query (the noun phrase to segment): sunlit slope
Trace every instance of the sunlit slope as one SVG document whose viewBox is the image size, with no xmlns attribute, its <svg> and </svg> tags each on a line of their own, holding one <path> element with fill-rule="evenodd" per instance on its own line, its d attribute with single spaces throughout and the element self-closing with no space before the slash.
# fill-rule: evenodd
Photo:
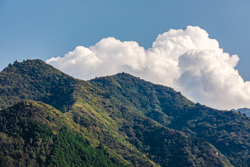
<svg viewBox="0 0 250 167">
<path fill-rule="evenodd" d="M 61 112 L 50 106 L 41 102 L 29 101 L 23 101 L 13 106 L 0 111 L 0 166 L 87 166 L 85 167 L 94 166 L 103 166 L 107 167 L 111 166 L 115 167 L 122 166 L 120 167 L 126 166 L 125 163 L 120 161 L 109 153 L 101 144 L 96 148 L 93 147 L 88 140 L 84 138 L 81 127 L 77 126 L 74 122 L 62 114 Z"/>
<path fill-rule="evenodd" d="M 61 72 L 39 60 L 29 60 L 21 63 L 16 62 L 0 73 L 1 84 L 0 93 L 2 109 L 3 108 L 21 100 L 38 100 L 51 105 L 62 112 L 58 115 L 62 117 L 58 120 L 63 120 L 66 127 L 75 134 L 80 134 L 90 142 L 93 148 L 99 147 L 100 143 L 104 145 L 109 150 L 111 155 L 115 157 L 122 163 L 132 166 L 227 166 L 231 166 L 229 162 L 225 156 L 211 144 L 205 140 L 194 137 L 188 137 L 185 133 L 165 127 L 175 119 L 178 115 L 172 117 L 159 110 L 159 106 L 154 103 L 148 105 L 156 111 L 155 118 L 151 119 L 147 109 L 143 110 L 143 104 L 139 109 L 136 102 L 124 101 L 118 97 L 114 96 L 108 91 L 97 87 L 88 82 L 75 79 Z M 179 94 L 174 101 L 168 101 L 166 106 L 175 105 L 177 109 L 180 104 L 189 109 L 196 105 Z M 49 123 L 48 126 L 54 127 L 54 133 L 60 133 L 59 131 L 61 126 L 54 123 Z M 51 116 L 45 118 L 51 121 Z M 137 91 L 130 89 L 135 93 Z M 20 86 L 23 89 L 19 90 Z"/>
<path fill-rule="evenodd" d="M 176 92 L 174 89 L 160 85 L 153 84 L 149 82 L 143 80 L 137 77 L 135 77 L 129 74 L 123 73 L 119 73 L 119 74 L 112 76 L 103 77 L 97 78 L 90 80 L 91 83 L 101 89 L 106 91 L 112 96 L 131 108 L 139 111 L 144 115 L 150 117 L 164 125 L 169 125 L 172 121 L 185 116 L 185 111 L 189 110 L 195 106 L 195 104 L 183 96 L 180 92 Z"/>
<path fill-rule="evenodd" d="M 91 80 L 91 83 L 99 88 L 108 92 L 112 96 L 121 101 L 128 106 L 136 111 L 137 110 L 144 115 L 153 119 L 166 127 L 182 131 L 191 136 L 198 137 L 206 140 L 212 144 L 224 154 L 234 166 L 250 166 L 250 156 L 249 152 L 250 148 L 250 118 L 243 114 L 231 111 L 224 111 L 213 109 L 198 103 L 196 104 L 190 101 L 183 96 L 171 88 L 160 85 L 152 84 L 141 79 L 125 73 L 121 73 L 116 75 L 98 78 Z"/>
<path fill-rule="evenodd" d="M 0 95 L 2 104 L 5 107 L 12 104 L 22 100 L 39 100 L 51 105 L 64 113 L 64 117 L 75 123 L 75 130 L 77 130 L 78 126 L 82 128 L 81 130 L 84 136 L 89 139 L 93 146 L 98 146 L 101 141 L 107 142 L 106 146 L 110 149 L 114 148 L 113 153 L 123 161 L 128 164 L 132 163 L 136 166 L 155 166 L 153 162 L 150 161 L 128 141 L 126 139 L 126 135 L 120 135 L 118 132 L 118 127 L 114 121 L 104 111 L 100 114 L 101 109 L 91 104 L 94 100 L 89 98 L 94 94 L 93 88 L 97 89 L 89 83 L 84 81 L 75 79 L 63 73 L 49 65 L 48 65 L 40 60 L 29 60 L 21 63 L 15 62 L 14 65 L 10 65 L 0 73 L 1 83 L 1 91 Z M 105 92 L 101 91 L 99 96 L 99 100 L 105 98 Z M 24 89 L 19 90 L 19 86 Z M 79 117 L 81 122 L 78 122 Z M 105 118 L 102 118 L 104 114 Z M 69 126 L 73 126 L 70 123 Z"/>
<path fill-rule="evenodd" d="M 12 66 L 11 64 L 3 70 L 0 74 L 0 108 L 4 108 L 8 106 L 12 105 L 19 101 L 24 100 L 39 100 L 51 105 L 63 112 L 66 112 L 68 106 L 74 103 L 73 97 L 71 96 L 74 90 L 75 85 L 77 84 L 77 80 L 63 73 L 49 65 L 40 60 L 28 60 L 21 63 L 15 62 Z"/>
<path fill-rule="evenodd" d="M 119 147 L 117 140 L 125 144 L 128 148 L 132 146 L 136 148 L 148 158 L 162 166 L 192 166 L 196 164 L 223 166 L 230 166 L 226 158 L 220 153 L 218 156 L 219 151 L 206 141 L 196 138 L 189 137 L 181 132 L 167 128 L 162 125 L 124 105 L 109 95 L 109 94 L 91 86 L 89 91 L 86 86 L 80 88 L 76 91 L 79 96 L 71 111 L 66 114 L 78 123 L 88 129 L 88 131 L 93 132 L 93 135 L 110 148 L 123 156 L 127 160 L 131 160 L 130 156 L 128 157 L 132 152 L 123 147 Z M 90 120 L 94 120 L 94 125 L 91 124 Z M 129 143 L 124 142 L 129 140 Z"/>
</svg>

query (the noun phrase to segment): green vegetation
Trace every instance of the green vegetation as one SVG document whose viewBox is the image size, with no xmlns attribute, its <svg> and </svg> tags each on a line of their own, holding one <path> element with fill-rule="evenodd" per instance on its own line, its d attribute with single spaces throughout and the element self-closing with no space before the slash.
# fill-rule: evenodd
<svg viewBox="0 0 250 167">
<path fill-rule="evenodd" d="M 187 99 L 179 93 L 170 88 L 144 81 L 138 78 L 125 73 L 121 73 L 117 75 L 93 79 L 90 82 L 94 85 L 100 88 L 100 89 L 108 91 L 110 95 L 121 101 L 128 106 L 151 118 L 167 127 L 185 132 L 187 135 L 204 139 L 212 144 L 226 156 L 234 166 L 250 166 L 250 156 L 249 152 L 250 146 L 250 118 L 243 114 L 231 111 L 222 111 L 210 108 L 199 104 L 195 104 Z"/>
<path fill-rule="evenodd" d="M 57 133 L 52 133 L 56 131 L 47 125 L 37 122 L 38 120 L 41 112 L 44 113 L 44 108 L 35 102 L 29 101 L 25 101 L 4 110 L 0 111 L 0 118 L 1 122 L 0 129 L 1 130 L 0 135 L 0 166 L 72 166 L 82 166 L 89 167 L 94 166 L 107 167 L 112 166 L 110 167 L 126 166 L 110 154 L 101 143 L 98 148 L 93 148 L 88 140 L 78 134 L 74 134 L 69 130 L 67 126 L 61 128 Z M 33 119 L 27 118 L 32 113 Z M 36 117 L 37 121 L 34 121 Z"/>
<path fill-rule="evenodd" d="M 71 96 L 74 90 L 74 86 L 78 81 L 75 79 L 46 64 L 40 60 L 29 60 L 21 63 L 15 62 L 12 66 L 11 64 L 3 70 L 0 74 L 0 108 L 4 109 L 5 108 L 23 100 L 35 100 L 42 101 L 53 106 L 63 112 L 68 111 L 69 106 L 74 103 L 74 98 Z"/>
<path fill-rule="evenodd" d="M 98 148 L 93 149 L 91 146 L 89 141 L 83 138 L 79 135 L 75 135 L 66 128 L 65 128 L 61 130 L 59 134 L 54 136 L 53 139 L 53 143 L 54 143 L 51 147 L 51 154 L 48 162 L 49 166 L 59 166 L 57 167 L 65 166 L 72 167 L 70 166 L 94 167 L 98 166 L 99 167 L 113 167 L 126 166 L 120 162 L 115 158 L 111 156 L 109 152 L 105 149 L 103 145 L 101 143 Z"/>
<path fill-rule="evenodd" d="M 248 117 L 239 113 L 215 110 L 199 104 L 194 104 L 179 93 L 170 88 L 150 83 L 125 73 L 99 78 L 89 81 L 84 81 L 75 79 L 46 64 L 40 60 L 28 60 L 21 63 L 16 62 L 3 70 L 0 74 L 0 121 L 0 166 L 104 166 L 141 166 L 146 167 L 161 166 L 165 167 L 192 166 L 202 167 L 207 166 L 249 166 L 249 125 L 250 121 Z"/>
</svg>

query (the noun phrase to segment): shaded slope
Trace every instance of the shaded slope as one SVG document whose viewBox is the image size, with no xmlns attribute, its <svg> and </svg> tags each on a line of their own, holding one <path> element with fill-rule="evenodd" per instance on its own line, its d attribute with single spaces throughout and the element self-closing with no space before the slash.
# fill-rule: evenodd
<svg viewBox="0 0 250 167">
<path fill-rule="evenodd" d="M 164 125 L 170 124 L 173 120 L 180 119 L 186 115 L 185 111 L 195 106 L 195 104 L 187 99 L 178 92 L 171 88 L 163 86 L 150 83 L 133 76 L 129 74 L 124 73 L 120 73 L 113 76 L 102 77 L 90 80 L 91 83 L 99 88 L 108 92 L 112 96 L 116 98 L 124 104 L 128 106 L 133 109 L 138 110 L 143 114 L 150 117 Z"/>
<path fill-rule="evenodd" d="M 250 157 L 249 153 L 250 147 L 250 118 L 243 114 L 231 111 L 221 111 L 217 110 L 201 105 L 197 104 L 195 108 L 191 112 L 194 114 L 177 126 L 178 123 L 172 124 L 171 128 L 176 125 L 176 129 L 180 129 L 190 134 L 198 137 L 203 138 L 210 142 L 226 156 L 234 166 L 250 166 Z"/>
<path fill-rule="evenodd" d="M 172 130 L 163 126 L 149 118 L 137 112 L 135 112 L 118 101 L 106 95 L 106 93 L 96 89 L 94 89 L 95 94 L 89 94 L 89 98 L 85 99 L 79 99 L 68 114 L 74 114 L 74 120 L 91 131 L 97 132 L 99 133 L 92 134 L 110 148 L 123 156 L 127 160 L 131 160 L 133 164 L 138 164 L 138 162 L 134 162 L 132 157 L 128 157 L 132 152 L 126 149 L 129 148 L 129 143 L 121 142 L 128 146 L 126 147 L 117 146 L 114 138 L 119 141 L 127 140 L 141 152 L 145 154 L 148 158 L 162 166 L 195 166 L 193 165 L 202 166 L 230 166 L 230 164 L 226 158 L 221 154 L 217 155 L 218 150 L 209 143 L 203 140 L 186 136 L 185 134 L 175 130 Z M 95 120 L 94 125 L 87 121 L 86 117 L 90 120 Z M 87 94 L 76 91 L 80 94 Z M 124 152 L 128 152 L 127 154 L 123 154 Z M 110 131 L 111 133 L 113 137 L 110 136 Z"/>
<path fill-rule="evenodd" d="M 134 166 L 157 166 L 158 163 L 162 166 L 201 166 L 230 166 L 226 158 L 219 151 L 206 141 L 187 136 L 181 132 L 167 128 L 163 126 L 173 122 L 174 118 L 180 118 L 180 105 L 189 110 L 194 104 L 179 94 L 175 98 L 174 102 L 171 101 L 172 96 L 162 93 L 163 101 L 165 96 L 171 98 L 164 104 L 166 109 L 170 110 L 173 105 L 175 106 L 173 116 L 167 116 L 164 112 L 159 110 L 160 107 L 154 97 L 152 97 L 152 104 L 148 104 L 147 98 L 138 98 L 138 100 L 143 99 L 145 107 L 142 105 L 138 109 L 136 100 L 132 103 L 128 103 L 122 99 L 111 97 L 109 92 L 100 89 L 92 85 L 88 82 L 77 80 L 64 74 L 50 66 L 39 60 L 30 60 L 22 63 L 15 63 L 0 73 L 1 83 L 1 91 L 0 95 L 2 99 L 1 104 L 10 104 L 23 99 L 27 99 L 40 100 L 53 106 L 63 112 L 63 114 L 57 111 L 58 115 L 63 118 L 65 124 L 70 130 L 82 135 L 90 141 L 93 147 L 97 147 L 101 142 L 105 145 L 112 155 L 113 155 L 122 162 Z M 54 127 L 55 131 L 59 134 L 60 128 L 54 119 L 54 122 L 49 121 L 48 126 Z M 156 113 L 154 120 L 160 119 L 163 125 L 160 124 L 147 117 L 152 113 Z M 41 117 L 41 122 L 49 120 L 53 120 L 49 114 L 47 117 Z M 19 92 L 18 88 L 24 85 L 28 85 Z M 155 112 L 148 111 L 147 107 L 154 109 Z M 175 92 L 171 89 L 168 90 L 175 95 Z M 163 86 L 159 88 L 165 89 Z M 149 87 L 146 84 L 145 88 Z M 179 157 L 177 162 L 176 157 Z M 35 72 L 29 73 L 31 71 Z"/>
<path fill-rule="evenodd" d="M 3 70 L 0 74 L 1 82 L 1 90 L 0 94 L 2 107 L 7 104 L 10 105 L 23 99 L 40 100 L 51 105 L 65 113 L 66 118 L 72 121 L 74 120 L 78 123 L 76 119 L 81 117 L 81 121 L 84 122 L 84 126 L 79 124 L 82 128 L 82 132 L 84 132 L 84 136 L 89 139 L 94 146 L 98 146 L 100 142 L 104 141 L 106 146 L 110 149 L 114 149 L 112 153 L 116 155 L 121 160 L 127 163 L 132 163 L 136 166 L 155 166 L 154 163 L 149 161 L 145 156 L 126 140 L 126 135 L 122 134 L 119 134 L 118 126 L 111 125 L 107 126 L 107 122 L 115 122 L 104 112 L 100 115 L 101 110 L 107 111 L 107 108 L 100 108 L 94 107 L 89 95 L 97 93 L 93 91 L 98 89 L 87 82 L 75 79 L 63 73 L 49 65 L 48 65 L 40 60 L 30 60 L 20 63 L 16 62 Z M 100 90 L 98 97 L 100 99 L 106 98 L 107 94 Z M 107 116 L 103 119 L 101 119 L 103 114 Z M 23 86 L 26 86 L 21 90 L 18 88 Z M 127 162 L 124 158 L 128 160 Z M 96 103 L 102 102 L 100 101 Z"/>
<path fill-rule="evenodd" d="M 248 108 L 240 108 L 236 110 L 232 110 L 234 111 L 244 113 L 246 114 L 246 116 L 250 117 L 250 109 Z"/>
<path fill-rule="evenodd" d="M 195 136 L 206 140 L 211 143 L 223 153 L 230 161 L 234 166 L 250 166 L 250 158 L 249 154 L 250 144 L 250 118 L 243 114 L 231 111 L 222 111 L 210 108 L 199 104 L 200 103 L 195 104 L 187 99 L 179 93 L 170 88 L 150 83 L 128 74 L 124 73 L 121 73 L 116 75 L 98 78 L 91 80 L 90 82 L 101 89 L 108 91 L 110 95 L 122 101 L 135 110 L 140 110 L 141 113 L 151 118 L 165 126 L 171 128 L 185 132 L 191 136 Z"/>
</svg>

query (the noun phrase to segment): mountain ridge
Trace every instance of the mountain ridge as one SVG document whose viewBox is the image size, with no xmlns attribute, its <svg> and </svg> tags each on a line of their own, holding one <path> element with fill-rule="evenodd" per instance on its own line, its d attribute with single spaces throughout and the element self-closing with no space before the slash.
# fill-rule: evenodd
<svg viewBox="0 0 250 167">
<path fill-rule="evenodd" d="M 242 114 L 236 112 L 213 109 L 204 105 L 197 103 L 196 104 L 188 100 L 179 93 L 170 88 L 144 81 L 129 74 L 124 73 L 120 73 L 116 75 L 98 78 L 90 80 L 91 83 L 101 89 L 109 92 L 111 96 L 115 97 L 119 100 L 124 102 L 134 108 L 143 111 L 142 113 L 167 127 L 182 131 L 191 136 L 194 136 L 205 139 L 220 149 L 231 161 L 235 166 L 240 165 L 249 164 L 249 160 L 248 149 L 250 149 L 249 136 L 250 129 L 249 118 Z M 116 85 L 112 83 L 116 81 Z M 119 88 L 123 86 L 123 89 Z M 223 139 L 218 139 L 218 137 Z"/>
<path fill-rule="evenodd" d="M 140 79 L 131 75 L 123 73 L 112 76 L 98 78 L 88 81 L 84 81 L 71 77 L 48 65 L 40 60 L 28 60 L 20 63 L 16 62 L 3 70 L 0 74 L 0 104 L 1 108 L 5 108 L 23 100 L 38 100 L 42 102 L 33 102 L 50 106 L 59 112 L 65 123 L 61 122 L 56 126 L 64 125 L 69 128 L 69 133 L 78 133 L 88 140 L 93 148 L 99 147 L 100 143 L 106 148 L 111 155 L 122 163 L 128 166 L 232 166 L 230 162 L 236 166 L 243 166 L 248 164 L 248 160 L 247 153 L 239 149 L 238 152 L 243 154 L 230 156 L 222 149 L 217 149 L 219 142 L 215 148 L 216 142 L 206 141 L 209 136 L 202 134 L 210 128 L 204 128 L 202 123 L 210 123 L 207 118 L 222 117 L 219 121 L 223 121 L 225 114 L 221 114 L 222 111 L 212 109 L 208 107 L 192 102 L 171 88 L 153 84 Z M 244 124 L 238 124 L 234 127 L 242 129 L 243 134 L 238 134 L 237 142 L 242 137 L 244 138 L 242 146 L 248 148 L 248 128 L 243 128 Z M 238 119 L 248 124 L 249 120 L 239 113 L 231 112 L 231 118 L 236 115 Z M 48 116 L 41 122 L 44 123 L 53 117 Z M 231 120 L 232 125 L 226 125 L 232 127 L 237 120 Z M 247 156 L 244 160 L 239 160 L 239 156 Z M 48 123 L 49 128 L 53 128 L 53 124 Z M 218 133 L 214 133 L 214 137 L 217 137 Z M 202 131 L 196 130 L 200 128 L 203 127 Z M 230 150 L 229 145 L 226 149 Z M 220 125 L 215 121 L 216 125 Z M 200 120 L 204 121 L 197 123 Z"/>
</svg>

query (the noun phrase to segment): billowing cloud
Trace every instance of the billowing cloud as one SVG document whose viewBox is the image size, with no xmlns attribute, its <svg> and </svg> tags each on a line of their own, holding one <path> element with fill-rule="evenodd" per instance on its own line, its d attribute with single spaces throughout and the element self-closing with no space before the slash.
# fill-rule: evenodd
<svg viewBox="0 0 250 167">
<path fill-rule="evenodd" d="M 121 41 L 112 37 L 105 38 L 100 41 L 94 46 L 87 48 L 83 46 L 77 46 L 74 51 L 68 53 L 62 57 L 54 57 L 47 60 L 46 62 L 71 75 L 85 80 L 100 76 L 112 75 L 121 72 L 126 72 L 152 82 L 172 87 L 177 90 L 182 92 L 185 96 L 194 101 L 213 107 L 220 109 L 226 109 L 250 107 L 250 81 L 245 82 L 235 68 L 240 58 L 236 55 L 230 55 L 221 49 L 217 40 L 209 38 L 209 34 L 204 30 L 199 27 L 188 26 L 185 30 L 170 30 L 162 34 L 158 35 L 151 48 L 146 50 L 136 42 L 132 41 Z"/>
</svg>

